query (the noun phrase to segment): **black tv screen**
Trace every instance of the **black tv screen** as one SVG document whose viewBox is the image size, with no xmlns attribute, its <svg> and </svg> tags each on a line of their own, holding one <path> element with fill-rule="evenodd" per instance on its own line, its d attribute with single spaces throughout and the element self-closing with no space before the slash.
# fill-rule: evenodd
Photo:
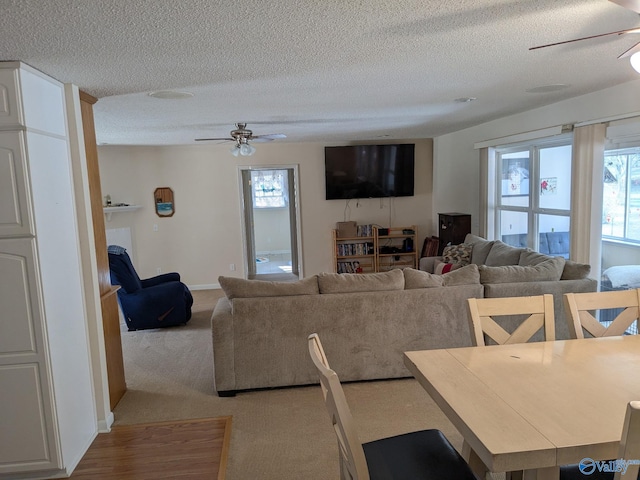
<svg viewBox="0 0 640 480">
<path fill-rule="evenodd" d="M 325 166 L 326 200 L 339 199 L 393 197 L 414 196 L 414 144 L 387 144 L 385 145 L 369 145 L 325 147 Z"/>
</svg>

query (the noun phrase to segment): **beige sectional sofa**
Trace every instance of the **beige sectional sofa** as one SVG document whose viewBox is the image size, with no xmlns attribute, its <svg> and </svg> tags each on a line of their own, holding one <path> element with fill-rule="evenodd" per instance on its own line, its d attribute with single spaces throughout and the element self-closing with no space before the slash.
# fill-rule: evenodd
<svg viewBox="0 0 640 480">
<path fill-rule="evenodd" d="M 212 316 L 212 330 L 215 388 L 219 395 L 231 395 L 240 390 L 310 384 L 317 383 L 317 375 L 309 358 L 306 339 L 309 334 L 318 332 L 333 367 L 345 381 L 410 377 L 403 363 L 403 351 L 470 346 L 467 306 L 467 298 L 534 295 L 552 292 L 556 301 L 556 338 L 569 338 L 562 303 L 562 293 L 595 291 L 596 281 L 585 277 L 588 266 L 569 263 L 562 259 L 545 264 L 546 259 L 529 252 L 522 258 L 533 265 L 494 265 L 502 261 L 519 261 L 522 252 L 513 252 L 494 242 L 474 244 L 472 263 L 444 275 L 436 275 L 425 271 L 409 269 L 370 274 L 320 274 L 292 283 L 269 282 L 226 277 L 218 278 L 226 296 L 218 300 Z M 495 246 L 494 256 L 488 255 Z M 473 260 L 483 260 L 479 266 Z"/>
<path fill-rule="evenodd" d="M 317 374 L 309 358 L 306 339 L 310 333 L 318 333 L 334 368 L 344 381 L 410 377 L 403 363 L 403 351 L 471 345 L 467 316 L 467 298 L 483 296 L 477 267 L 473 265 L 444 276 L 437 276 L 415 270 L 393 270 L 389 272 L 372 274 L 321 274 L 293 283 L 268 282 L 224 277 L 218 278 L 227 296 L 218 301 L 212 316 L 212 329 L 215 388 L 219 395 L 229 395 L 239 390 L 309 384 L 317 383 Z"/>
<path fill-rule="evenodd" d="M 554 311 L 557 339 L 569 338 L 563 299 L 564 293 L 594 292 L 597 288 L 596 280 L 589 278 L 590 266 L 567 260 L 561 256 L 552 256 L 539 253 L 526 248 L 513 247 L 498 240 L 492 241 L 468 233 L 463 244 L 470 246 L 471 254 L 469 262 L 479 266 L 480 281 L 483 286 L 484 297 L 489 298 L 522 296 L 546 294 L 554 294 Z M 449 262 L 451 258 L 441 257 L 425 257 L 420 259 L 420 271 L 433 272 L 438 262 Z M 538 335 L 534 340 L 542 337 Z"/>
</svg>

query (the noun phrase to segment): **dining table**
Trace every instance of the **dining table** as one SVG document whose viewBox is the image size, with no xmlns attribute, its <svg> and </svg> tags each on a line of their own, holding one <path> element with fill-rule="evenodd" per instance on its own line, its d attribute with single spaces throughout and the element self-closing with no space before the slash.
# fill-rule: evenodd
<svg viewBox="0 0 640 480">
<path fill-rule="evenodd" d="M 486 472 L 522 472 L 526 479 L 559 479 L 559 466 L 617 458 L 626 408 L 629 401 L 640 400 L 640 335 L 621 336 L 426 350 L 405 352 L 404 357 L 406 366 L 463 437 L 462 453 L 478 476 L 483 479 Z"/>
</svg>

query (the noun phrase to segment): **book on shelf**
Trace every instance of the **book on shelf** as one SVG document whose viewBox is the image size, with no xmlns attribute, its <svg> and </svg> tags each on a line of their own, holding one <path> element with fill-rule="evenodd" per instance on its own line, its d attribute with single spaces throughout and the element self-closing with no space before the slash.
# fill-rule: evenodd
<svg viewBox="0 0 640 480">
<path fill-rule="evenodd" d="M 374 252 L 374 247 L 373 243 L 369 242 L 363 242 L 361 243 L 341 243 L 337 245 L 337 252 L 338 256 L 357 256 L 372 255 Z"/>
<path fill-rule="evenodd" d="M 356 232 L 356 236 L 361 237 L 369 237 L 373 236 L 373 227 L 370 223 L 365 225 L 357 225 Z"/>
<path fill-rule="evenodd" d="M 337 263 L 337 273 L 362 273 L 363 269 L 359 261 L 341 261 Z"/>
</svg>

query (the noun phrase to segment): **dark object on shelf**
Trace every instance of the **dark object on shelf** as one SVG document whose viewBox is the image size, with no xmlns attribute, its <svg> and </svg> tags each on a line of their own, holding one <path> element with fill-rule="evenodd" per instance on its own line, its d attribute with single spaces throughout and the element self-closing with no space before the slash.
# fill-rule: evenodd
<svg viewBox="0 0 640 480">
<path fill-rule="evenodd" d="M 378 235 L 381 236 L 385 236 L 389 235 L 389 229 L 387 228 L 379 228 L 378 231 Z"/>
<path fill-rule="evenodd" d="M 108 250 L 109 264 L 111 275 L 111 285 L 120 285 L 117 295 L 127 325 L 129 330 L 156 328 L 178 325 L 187 323 L 191 317 L 191 309 L 193 302 L 193 298 L 187 286 L 180 281 L 180 275 L 174 272 L 160 275 L 147 279 L 141 280 L 135 270 L 125 249 L 116 245 L 109 245 Z"/>
<path fill-rule="evenodd" d="M 445 246 L 450 245 L 456 245 L 464 242 L 466 235 L 471 232 L 471 214 L 458 213 L 454 212 L 452 213 L 439 213 L 439 237 L 440 241 L 438 251 L 438 255 L 442 255 L 442 252 Z"/>
</svg>

